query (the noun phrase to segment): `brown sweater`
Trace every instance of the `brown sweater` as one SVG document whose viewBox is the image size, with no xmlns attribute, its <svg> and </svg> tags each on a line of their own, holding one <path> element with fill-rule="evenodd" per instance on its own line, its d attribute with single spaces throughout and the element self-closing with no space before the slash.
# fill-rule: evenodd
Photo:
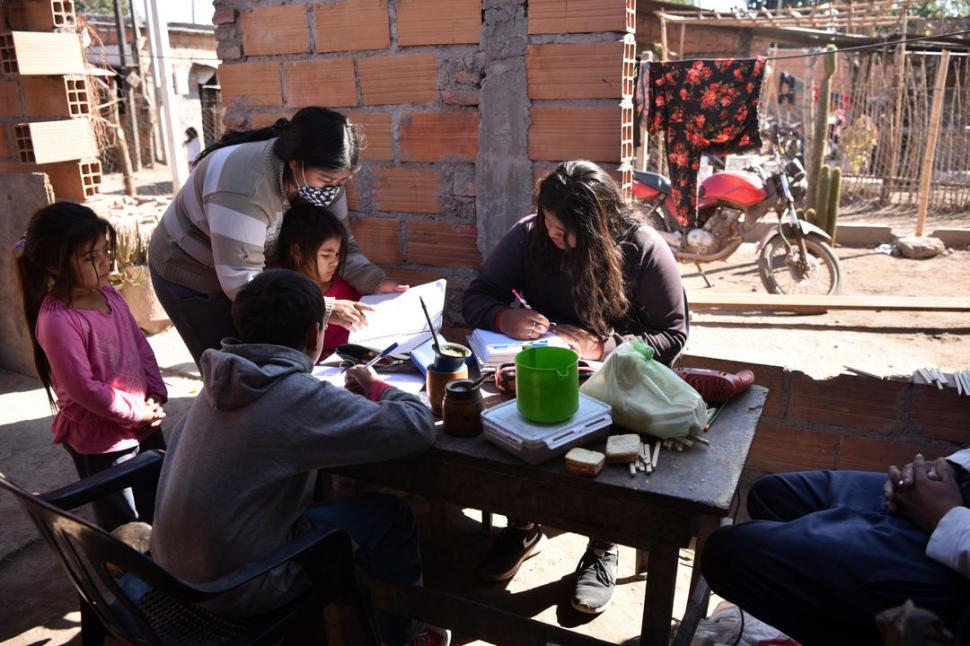
<svg viewBox="0 0 970 646">
<path fill-rule="evenodd" d="M 611 322 L 614 331 L 605 343 L 604 358 L 621 343 L 635 335 L 654 349 L 657 360 L 669 365 L 684 347 L 687 337 L 686 302 L 679 268 L 667 245 L 653 229 L 642 225 L 619 244 L 624 258 L 623 274 L 632 308 L 625 318 Z M 557 323 L 585 326 L 578 316 L 571 291 L 572 281 L 564 272 L 548 273 L 528 250 L 528 238 L 535 219 L 534 214 L 521 220 L 510 229 L 488 257 L 464 295 L 463 314 L 468 326 L 493 330 L 497 313 L 513 301 L 512 288 L 518 289 L 533 308 Z"/>
</svg>

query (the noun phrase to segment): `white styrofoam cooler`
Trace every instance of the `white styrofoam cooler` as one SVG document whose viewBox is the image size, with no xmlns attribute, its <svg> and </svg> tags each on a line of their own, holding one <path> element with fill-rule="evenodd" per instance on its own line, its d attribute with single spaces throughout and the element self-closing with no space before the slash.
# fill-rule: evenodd
<svg viewBox="0 0 970 646">
<path fill-rule="evenodd" d="M 612 422 L 610 406 L 584 394 L 579 393 L 579 410 L 570 419 L 558 424 L 534 424 L 521 416 L 514 399 L 484 411 L 482 417 L 484 436 L 496 445 L 531 464 L 537 464 L 563 454 L 576 445 L 591 442 L 606 436 Z"/>
</svg>

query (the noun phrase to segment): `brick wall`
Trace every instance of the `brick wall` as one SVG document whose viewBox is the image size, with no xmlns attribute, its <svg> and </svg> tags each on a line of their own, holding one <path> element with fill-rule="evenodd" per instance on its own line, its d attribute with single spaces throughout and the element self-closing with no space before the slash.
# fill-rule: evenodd
<svg viewBox="0 0 970 646">
<path fill-rule="evenodd" d="M 770 389 L 747 465 L 748 474 L 815 469 L 865 470 L 884 471 L 889 465 L 909 462 L 918 451 L 933 459 L 970 446 L 970 398 L 958 396 L 955 389 L 876 379 L 862 376 L 844 375 L 818 381 L 802 373 L 781 367 L 686 355 L 681 362 L 682 366 L 704 367 L 733 372 L 746 368 L 755 371 L 757 383 Z"/>
<path fill-rule="evenodd" d="M 623 180 L 622 156 L 633 152 L 622 148 L 623 118 L 631 122 L 632 67 L 635 0 L 369 0 L 290 1 L 216 0 L 215 24 L 221 66 L 219 75 L 228 128 L 258 128 L 309 104 L 342 110 L 363 127 L 367 140 L 364 166 L 349 188 L 352 227 L 365 253 L 398 279 L 414 283 L 445 275 L 449 280 L 449 323 L 460 323 L 459 297 L 487 253 L 511 224 L 531 211 L 534 181 L 560 160 L 586 157 L 600 162 Z"/>
</svg>

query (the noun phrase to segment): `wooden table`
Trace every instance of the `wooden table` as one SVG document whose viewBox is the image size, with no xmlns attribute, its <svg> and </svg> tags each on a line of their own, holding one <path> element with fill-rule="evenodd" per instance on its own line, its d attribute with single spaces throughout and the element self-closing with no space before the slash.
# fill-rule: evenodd
<svg viewBox="0 0 970 646">
<path fill-rule="evenodd" d="M 455 438 L 440 431 L 432 449 L 420 457 L 337 469 L 337 473 L 459 505 L 531 520 L 554 527 L 631 546 L 649 553 L 640 644 L 651 646 L 668 645 L 680 548 L 688 546 L 693 536 L 698 536 L 698 552 L 705 538 L 729 512 L 767 394 L 766 388 L 754 386 L 727 403 L 706 436 L 711 446 L 696 446 L 683 452 L 662 450 L 657 471 L 648 477 L 643 472 L 632 478 L 626 465 L 609 465 L 594 479 L 572 476 L 564 472 L 562 458 L 534 467 L 501 450 L 480 436 L 469 439 Z M 594 644 L 603 642 L 556 627 L 499 611 L 487 616 L 480 604 L 469 602 L 478 618 L 464 625 L 476 637 L 503 644 L 534 643 L 540 633 L 552 643 Z M 395 607 L 418 618 L 460 629 L 463 618 L 456 615 L 453 596 L 411 589 L 424 599 Z"/>
</svg>

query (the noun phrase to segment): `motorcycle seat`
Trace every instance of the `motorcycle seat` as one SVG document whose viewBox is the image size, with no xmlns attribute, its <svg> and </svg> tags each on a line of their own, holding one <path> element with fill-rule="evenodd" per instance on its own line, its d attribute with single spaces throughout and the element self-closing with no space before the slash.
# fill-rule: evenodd
<svg viewBox="0 0 970 646">
<path fill-rule="evenodd" d="M 646 171 L 633 170 L 634 180 L 651 188 L 662 193 L 667 196 L 671 195 L 672 189 L 669 179 L 660 174 Z"/>
</svg>

